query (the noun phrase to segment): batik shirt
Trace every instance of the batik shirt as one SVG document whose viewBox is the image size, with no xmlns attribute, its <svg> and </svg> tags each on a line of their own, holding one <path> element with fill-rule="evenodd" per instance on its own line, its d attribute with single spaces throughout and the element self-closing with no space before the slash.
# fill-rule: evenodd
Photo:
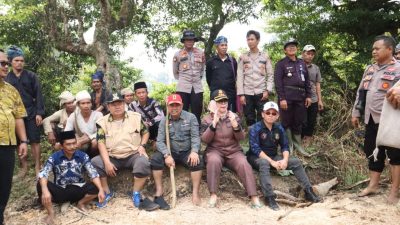
<svg viewBox="0 0 400 225">
<path fill-rule="evenodd" d="M 143 108 L 140 104 L 139 101 L 133 101 L 129 106 L 129 110 L 140 113 L 142 117 L 142 121 L 151 126 L 158 122 L 163 118 L 164 118 L 164 114 L 159 103 L 155 100 L 151 98 L 148 98 L 145 106 Z"/>
<path fill-rule="evenodd" d="M 90 179 L 93 179 L 100 176 L 91 163 L 88 155 L 80 150 L 75 151 L 71 159 L 68 159 L 65 155 L 63 149 L 52 154 L 46 162 L 43 168 L 39 174 L 39 178 L 44 178 L 48 179 L 51 171 L 53 172 L 54 176 L 54 184 L 55 184 L 64 188 L 68 185 L 76 185 L 81 187 L 85 184 L 84 173 L 86 171 Z"/>
</svg>

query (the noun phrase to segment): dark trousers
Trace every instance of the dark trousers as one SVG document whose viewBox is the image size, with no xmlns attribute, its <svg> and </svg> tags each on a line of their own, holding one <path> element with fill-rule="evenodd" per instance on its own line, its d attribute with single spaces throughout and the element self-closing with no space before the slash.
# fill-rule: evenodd
<svg viewBox="0 0 400 225">
<path fill-rule="evenodd" d="M 14 169 L 15 159 L 15 152 L 16 146 L 0 146 L 0 225 L 4 224 L 4 213 L 10 194 L 12 183 L 12 178 Z"/>
<path fill-rule="evenodd" d="M 259 121 L 262 120 L 261 113 L 263 109 L 263 105 L 269 100 L 261 101 L 262 97 L 263 94 L 259 94 L 257 95 L 245 95 L 246 103 L 244 107 L 244 114 L 246 118 L 246 122 L 247 126 L 250 126 Z"/>
<path fill-rule="evenodd" d="M 96 195 L 98 194 L 98 190 L 96 186 L 92 183 L 87 183 L 83 186 L 82 187 L 74 185 L 68 185 L 64 188 L 55 184 L 51 182 L 48 182 L 47 185 L 48 189 L 51 194 L 52 198 L 52 202 L 56 203 L 73 202 L 77 202 L 83 198 L 86 194 L 91 195 Z M 39 197 L 39 201 L 41 201 L 42 191 L 41 186 L 39 182 L 37 182 L 37 192 Z"/>
<path fill-rule="evenodd" d="M 281 119 L 283 127 L 286 129 L 291 129 L 292 133 L 296 135 L 297 135 L 301 134 L 302 130 L 302 126 L 305 116 L 306 112 L 305 101 L 287 101 L 288 106 L 288 110 L 280 110 Z"/>
<path fill-rule="evenodd" d="M 198 94 L 195 93 L 193 87 L 191 93 L 177 92 L 181 97 L 183 102 L 183 110 L 188 111 L 190 107 L 191 113 L 193 113 L 196 117 L 197 119 L 199 124 L 201 124 L 200 121 L 201 116 L 203 107 L 203 92 L 197 93 Z"/>
<path fill-rule="evenodd" d="M 307 109 L 305 120 L 303 125 L 302 134 L 304 136 L 313 136 L 315 129 L 318 113 L 318 103 L 316 102 L 317 103 L 312 103 Z"/>
<path fill-rule="evenodd" d="M 392 165 L 400 165 L 400 150 L 395 148 L 384 146 L 379 146 L 379 152 L 377 156 L 377 161 L 374 161 L 374 157 L 371 156 L 373 152 L 376 147 L 376 139 L 378 131 L 379 125 L 375 123 L 371 116 L 367 125 L 366 126 L 365 136 L 364 143 L 364 152 L 368 161 L 368 166 L 369 170 L 381 173 L 384 170 L 386 155 L 389 159 L 389 163 Z"/>
</svg>

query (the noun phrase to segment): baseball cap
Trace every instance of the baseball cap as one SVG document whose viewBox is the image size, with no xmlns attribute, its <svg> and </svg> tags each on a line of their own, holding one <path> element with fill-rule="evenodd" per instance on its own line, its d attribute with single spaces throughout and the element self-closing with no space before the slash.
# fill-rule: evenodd
<svg viewBox="0 0 400 225">
<path fill-rule="evenodd" d="M 123 96 L 117 93 L 115 93 L 111 96 L 113 97 L 108 100 L 107 99 L 107 103 L 111 103 L 119 101 L 124 101 L 124 100 Z"/>
<path fill-rule="evenodd" d="M 223 89 L 219 89 L 212 92 L 212 99 L 216 101 L 217 102 L 223 100 L 227 100 L 229 99 L 226 94 L 225 91 L 221 90 Z"/>
<path fill-rule="evenodd" d="M 285 50 L 287 46 L 291 44 L 293 44 L 297 46 L 299 44 L 298 41 L 292 38 L 290 39 L 289 40 L 285 42 L 284 47 Z"/>
<path fill-rule="evenodd" d="M 314 46 L 309 44 L 310 45 L 305 45 L 303 49 L 303 51 L 316 51 L 315 47 Z"/>
<path fill-rule="evenodd" d="M 173 95 L 169 95 L 167 98 L 167 105 L 169 105 L 174 103 L 183 104 L 182 101 L 182 99 L 180 95 L 178 94 L 172 94 Z"/>
<path fill-rule="evenodd" d="M 279 108 L 277 104 L 274 102 L 270 101 L 270 102 L 265 103 L 263 107 L 263 111 L 266 111 L 270 109 L 274 109 L 278 112 L 279 112 Z"/>
</svg>

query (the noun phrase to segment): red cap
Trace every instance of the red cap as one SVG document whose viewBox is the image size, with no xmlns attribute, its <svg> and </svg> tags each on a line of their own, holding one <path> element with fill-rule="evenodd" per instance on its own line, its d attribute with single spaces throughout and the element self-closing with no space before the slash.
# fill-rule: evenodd
<svg viewBox="0 0 400 225">
<path fill-rule="evenodd" d="M 173 103 L 183 104 L 182 101 L 182 99 L 180 95 L 178 94 L 171 94 L 173 95 L 169 95 L 167 98 L 167 105 L 169 105 Z"/>
</svg>

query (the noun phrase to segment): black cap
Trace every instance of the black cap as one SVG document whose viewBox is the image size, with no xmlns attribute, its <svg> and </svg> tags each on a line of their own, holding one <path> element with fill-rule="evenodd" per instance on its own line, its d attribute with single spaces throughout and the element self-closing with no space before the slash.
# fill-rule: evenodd
<svg viewBox="0 0 400 225">
<path fill-rule="evenodd" d="M 226 96 L 226 92 L 221 89 L 218 89 L 212 92 L 212 99 L 216 101 L 217 102 L 223 100 L 227 100 L 229 99 L 227 95 Z"/>
<path fill-rule="evenodd" d="M 123 96 L 117 93 L 115 93 L 111 96 L 113 97 L 109 99 L 108 98 L 107 103 L 111 103 L 119 101 L 124 101 L 124 100 Z"/>
<path fill-rule="evenodd" d="M 146 88 L 147 90 L 147 86 L 145 82 L 138 82 L 134 84 L 134 91 L 136 91 L 138 89 L 142 88 Z"/>
<path fill-rule="evenodd" d="M 291 44 L 293 44 L 297 46 L 298 46 L 299 43 L 298 42 L 296 39 L 291 38 L 290 40 L 289 38 L 289 40 L 285 42 L 284 47 L 285 50 L 287 46 Z"/>
<path fill-rule="evenodd" d="M 183 33 L 183 35 L 180 41 L 181 41 L 182 44 L 184 41 L 185 40 L 194 40 L 196 43 L 198 40 L 198 39 L 193 31 L 189 30 L 185 30 Z"/>
<path fill-rule="evenodd" d="M 59 142 L 60 140 L 61 142 L 65 140 L 73 139 L 77 138 L 75 136 L 75 131 L 71 130 L 73 131 L 64 131 L 60 132 L 59 138 Z"/>
</svg>

